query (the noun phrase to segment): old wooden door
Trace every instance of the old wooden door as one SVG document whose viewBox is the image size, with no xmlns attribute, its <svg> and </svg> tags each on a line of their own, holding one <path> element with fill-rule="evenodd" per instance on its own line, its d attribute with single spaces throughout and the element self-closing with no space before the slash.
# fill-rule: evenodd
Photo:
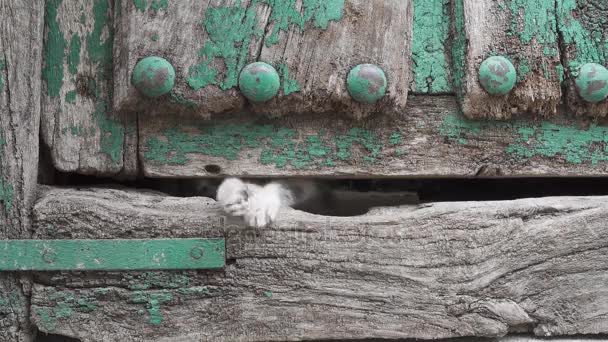
<svg viewBox="0 0 608 342">
<path fill-rule="evenodd" d="M 92 341 L 233 341 L 498 337 L 517 331 L 541 336 L 608 334 L 606 281 L 608 197 L 564 197 L 495 202 L 440 203 L 377 209 L 358 217 L 329 217 L 288 210 L 277 223 L 261 231 L 248 229 L 238 220 L 225 216 L 211 198 L 176 198 L 131 188 L 37 186 L 37 169 L 45 177 L 45 160 L 67 177 L 78 175 L 124 180 L 238 176 L 343 178 L 525 176 L 605 176 L 608 159 L 608 128 L 603 120 L 608 112 L 608 8 L 603 0 L 222 0 L 200 1 L 150 0 L 0 0 L 0 257 L 0 341 L 30 341 L 37 331 Z M 16 252 L 28 250 L 30 259 Z"/>
</svg>

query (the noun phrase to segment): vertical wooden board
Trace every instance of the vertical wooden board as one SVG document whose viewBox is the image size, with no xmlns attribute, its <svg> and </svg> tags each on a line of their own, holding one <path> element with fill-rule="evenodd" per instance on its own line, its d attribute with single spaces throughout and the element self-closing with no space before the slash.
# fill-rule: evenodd
<svg viewBox="0 0 608 342">
<path fill-rule="evenodd" d="M 112 95 L 113 43 L 114 39 L 113 24 L 113 0 L 76 1 L 50 0 L 46 5 L 46 15 L 44 59 L 43 65 L 42 130 L 45 143 L 50 147 L 54 164 L 60 171 L 102 175 L 111 175 L 120 173 L 123 169 L 125 157 L 134 158 L 136 153 L 124 155 L 126 130 L 132 131 L 135 135 L 135 120 L 113 115 L 111 105 Z M 132 174 L 136 170 L 126 170 Z"/>
<path fill-rule="evenodd" d="M 528 113 L 550 116 L 555 115 L 561 98 L 560 80 L 562 73 L 555 12 L 555 0 L 538 1 L 534 0 L 454 0 L 453 5 L 455 32 L 452 53 L 454 61 L 454 85 L 461 102 L 463 113 L 470 118 L 508 119 L 514 113 Z M 504 56 L 512 62 L 517 72 L 517 82 L 514 89 L 508 95 L 492 96 L 482 88 L 479 79 L 479 67 L 486 58 L 497 55 Z"/>
<path fill-rule="evenodd" d="M 252 106 L 254 111 L 279 116 L 289 113 L 308 113 L 341 114 L 360 119 L 375 113 L 401 114 L 405 108 L 409 83 L 413 7 L 412 0 L 360 0 L 298 1 L 292 0 L 274 4 L 259 60 L 273 65 L 281 75 L 282 89 L 272 101 Z M 356 66 L 365 63 L 375 64 L 385 71 L 388 82 L 386 95 L 375 104 L 364 104 L 354 101 L 349 94 L 346 81 L 350 70 Z M 317 29 L 303 30 L 310 27 Z"/>
<path fill-rule="evenodd" d="M 238 111 L 245 106 L 245 100 L 237 90 L 238 74 L 245 65 L 256 60 L 261 46 L 265 26 L 270 12 L 266 0 L 158 1 L 141 1 L 125 0 L 120 3 L 121 14 L 117 23 L 116 49 L 115 54 L 117 59 L 114 71 L 114 107 L 116 111 L 138 111 L 148 119 L 153 109 L 163 114 L 179 111 L 195 112 L 197 116 L 207 117 L 211 114 L 227 111 Z M 131 83 L 132 72 L 137 62 L 146 56 L 161 56 L 171 63 L 176 73 L 175 86 L 170 93 L 155 100 L 141 96 Z"/>
<path fill-rule="evenodd" d="M 413 31 L 411 61 L 410 92 L 417 94 L 438 94 L 453 93 L 451 69 L 451 63 L 448 51 L 451 25 L 450 0 L 438 0 L 434 1 L 422 0 L 413 0 L 414 4 Z"/>
<path fill-rule="evenodd" d="M 0 85 L 0 239 L 8 239 L 29 238 L 31 234 L 31 209 L 36 186 L 38 162 L 42 50 L 44 14 L 43 2 L 36 0 L 0 0 Z M 28 302 L 30 282 L 26 279 L 12 273 L 0 273 L 0 341 L 30 341 L 34 338 L 30 328 Z"/>
<path fill-rule="evenodd" d="M 562 38 L 562 47 L 567 89 L 567 103 L 571 110 L 580 115 L 587 115 L 605 117 L 608 113 L 608 100 L 594 104 L 586 102 L 578 95 L 575 83 L 580 68 L 587 63 L 597 63 L 608 67 L 608 3 L 604 0 L 591 0 L 582 2 L 574 0 L 557 0 L 557 8 L 558 28 Z"/>
</svg>

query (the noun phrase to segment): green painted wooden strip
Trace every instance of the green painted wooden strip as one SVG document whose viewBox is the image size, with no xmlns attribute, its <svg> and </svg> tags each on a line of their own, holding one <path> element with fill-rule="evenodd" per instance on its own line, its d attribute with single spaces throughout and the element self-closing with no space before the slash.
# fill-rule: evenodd
<svg viewBox="0 0 608 342">
<path fill-rule="evenodd" d="M 225 267 L 225 239 L 188 239 L 126 240 L 0 240 L 0 271 L 45 271 L 68 270 L 145 270 L 212 269 Z"/>
</svg>

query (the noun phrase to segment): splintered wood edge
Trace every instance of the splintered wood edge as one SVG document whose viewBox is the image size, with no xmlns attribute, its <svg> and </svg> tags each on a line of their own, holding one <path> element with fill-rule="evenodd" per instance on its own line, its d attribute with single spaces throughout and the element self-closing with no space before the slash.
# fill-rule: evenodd
<svg viewBox="0 0 608 342">
<path fill-rule="evenodd" d="M 539 336 L 549 336 L 608 333 L 606 318 L 600 307 L 608 301 L 605 289 L 608 240 L 608 197 L 563 197 L 494 202 L 459 202 L 376 209 L 366 215 L 353 217 L 326 217 L 285 209 L 275 224 L 260 230 L 243 229 L 242 222 L 225 217 L 213 200 L 202 198 L 176 198 L 130 190 L 45 188 L 33 211 L 37 238 L 120 238 L 126 236 L 172 236 L 189 237 L 213 234 L 226 237 L 227 267 L 221 272 L 166 272 L 81 274 L 57 273 L 33 287 L 32 318 L 40 330 L 86 339 L 90 336 L 110 336 L 113 340 L 203 337 L 239 340 L 260 340 L 317 339 L 410 338 L 431 339 L 470 336 L 501 337 L 512 331 L 531 332 Z M 214 232 L 200 230 L 201 224 L 216 221 Z"/>
</svg>

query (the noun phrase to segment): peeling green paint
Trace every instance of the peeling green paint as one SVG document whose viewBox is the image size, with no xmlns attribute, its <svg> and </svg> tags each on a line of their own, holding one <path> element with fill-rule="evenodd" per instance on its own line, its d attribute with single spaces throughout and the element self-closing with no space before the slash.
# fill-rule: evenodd
<svg viewBox="0 0 608 342">
<path fill-rule="evenodd" d="M 111 107 L 109 103 L 109 99 L 102 96 L 101 90 L 96 85 L 97 82 L 106 82 L 110 88 L 112 75 L 113 61 L 113 30 L 109 16 L 109 5 L 107 0 L 95 0 L 93 6 L 94 23 L 92 32 L 86 36 L 87 53 L 90 60 L 93 65 L 97 65 L 97 76 L 92 80 L 91 87 L 96 99 L 96 104 L 94 112 L 92 113 L 93 117 L 97 122 L 100 132 L 101 152 L 107 154 L 113 162 L 118 163 L 122 161 L 122 157 L 125 132 L 124 126 L 119 122 L 109 118 L 111 111 Z M 109 34 L 103 35 L 105 29 Z"/>
<path fill-rule="evenodd" d="M 506 0 L 511 14 L 511 25 L 510 34 L 518 36 L 522 44 L 529 44 L 534 40 L 542 44 L 547 44 L 551 46 L 557 45 L 557 23 L 555 13 L 555 0 L 545 0 L 541 1 L 535 0 Z"/>
<path fill-rule="evenodd" d="M 317 134 L 301 137 L 296 130 L 268 124 L 246 123 L 248 124 L 211 124 L 199 126 L 199 132 L 194 134 L 184 132 L 176 128 L 168 129 L 162 132 L 163 138 L 151 137 L 145 142 L 146 150 L 144 154 L 145 161 L 171 165 L 183 165 L 189 162 L 188 154 L 199 154 L 225 158 L 229 160 L 237 160 L 240 153 L 252 148 L 260 148 L 259 162 L 266 165 L 274 165 L 280 169 L 289 165 L 297 169 L 311 167 L 334 167 L 339 162 L 362 161 L 374 163 L 381 160 L 383 150 L 391 145 L 390 141 L 395 142 L 395 132 L 383 137 L 371 131 L 356 127 L 331 136 L 324 130 L 320 130 Z M 356 147 L 358 152 L 355 157 L 352 152 Z"/>
<path fill-rule="evenodd" d="M 54 97 L 59 96 L 63 85 L 64 69 L 64 59 L 67 42 L 60 28 L 59 22 L 57 20 L 59 6 L 60 6 L 63 0 L 48 0 L 46 3 L 46 9 L 45 14 L 47 29 L 47 33 L 45 49 L 44 67 L 42 71 L 42 78 L 47 82 L 47 92 L 49 96 Z"/>
<path fill-rule="evenodd" d="M 148 0 L 133 0 L 135 8 L 141 12 L 145 12 L 147 8 L 151 9 L 155 12 L 158 12 L 160 10 L 167 10 L 168 6 L 168 0 L 150 0 L 150 3 L 149 8 L 148 5 Z"/>
<path fill-rule="evenodd" d="M 81 295 L 78 291 L 74 292 L 58 292 L 53 289 L 45 291 L 44 295 L 49 301 L 49 306 L 31 305 L 38 318 L 40 326 L 46 331 L 51 332 L 56 331 L 58 321 L 71 318 L 77 313 L 88 313 L 94 311 L 98 308 L 98 301 L 95 297 L 96 293 Z"/>
<path fill-rule="evenodd" d="M 296 0 L 253 0 L 249 6 L 242 5 L 241 0 L 237 0 L 233 6 L 208 7 L 203 24 L 209 39 L 198 53 L 201 60 L 200 64 L 193 66 L 189 69 L 188 83 L 191 88 L 197 90 L 211 84 L 219 86 L 223 90 L 231 89 L 237 85 L 239 72 L 249 62 L 253 59 L 249 54 L 249 48 L 254 39 L 262 39 L 265 29 L 260 23 L 257 16 L 257 5 L 264 3 L 268 5 L 271 11 L 269 20 L 273 26 L 273 30 L 264 43 L 268 46 L 278 42 L 279 31 L 286 31 L 293 25 L 299 27 L 303 32 L 305 23 L 312 22 L 315 28 L 326 29 L 329 22 L 333 20 L 338 21 L 342 19 L 344 0 L 303 0 L 303 13 L 296 10 Z M 216 59 L 222 59 L 225 69 L 222 76 L 214 64 Z"/>
<path fill-rule="evenodd" d="M 173 295 L 168 291 L 160 290 L 162 291 L 152 291 L 148 292 L 142 291 L 134 291 L 130 301 L 137 304 L 145 304 L 149 315 L 149 323 L 153 325 L 160 325 L 164 317 L 163 316 L 161 310 L 161 304 L 168 302 L 173 300 Z"/>
<path fill-rule="evenodd" d="M 460 114 L 452 113 L 446 115 L 438 132 L 450 141 L 463 145 L 468 144 L 471 136 L 487 134 L 494 135 L 496 131 L 515 131 L 518 135 L 515 141 L 505 146 L 505 152 L 518 161 L 523 161 L 535 157 L 555 158 L 561 157 L 570 164 L 590 163 L 594 165 L 601 162 L 608 162 L 608 127 L 603 127 L 591 123 L 588 128 L 579 128 L 576 121 L 568 121 L 561 124 L 546 122 L 532 122 L 521 120 L 516 120 L 509 122 L 492 122 L 468 120 Z"/>
<path fill-rule="evenodd" d="M 285 96 L 289 95 L 292 93 L 301 91 L 301 87 L 298 82 L 298 81 L 294 79 L 290 79 L 288 67 L 285 63 L 281 63 L 278 67 L 281 78 L 281 82 L 283 86 L 283 92 Z"/>
<path fill-rule="evenodd" d="M 264 290 L 263 295 L 268 298 L 272 298 L 273 294 L 273 292 L 271 291 L 265 291 Z"/>
<path fill-rule="evenodd" d="M 168 6 L 168 0 L 151 0 L 150 9 L 154 11 L 154 12 L 158 12 L 160 10 L 167 10 Z"/>
<path fill-rule="evenodd" d="M 581 7 L 585 4 L 584 9 L 580 9 L 576 0 L 557 0 L 557 13 L 558 25 L 563 41 L 569 48 L 574 49 L 574 52 L 569 60 L 564 65 L 573 76 L 577 76 L 580 68 L 583 64 L 590 63 L 596 63 L 605 65 L 608 60 L 608 20 L 606 17 L 607 10 L 603 1 L 589 0 L 581 2 Z"/>
<path fill-rule="evenodd" d="M 68 103 L 73 104 L 76 102 L 77 92 L 74 90 L 70 90 L 72 91 L 68 91 L 65 96 L 65 101 Z"/>
<path fill-rule="evenodd" d="M 414 75 L 414 81 L 415 87 L 413 91 L 419 93 L 435 94 L 440 93 L 447 93 L 452 91 L 452 86 L 449 74 L 450 66 L 447 58 L 446 47 L 446 43 L 449 37 L 450 27 L 449 0 L 438 0 L 434 1 L 422 0 L 414 0 L 414 13 L 412 53 L 412 67 Z"/>
<path fill-rule="evenodd" d="M 157 34 L 155 34 L 151 36 L 152 41 L 153 41 L 155 42 L 159 40 L 159 35 Z"/>
<path fill-rule="evenodd" d="M 147 0 L 133 0 L 135 8 L 142 12 L 146 12 L 145 11 L 147 7 Z"/>
<path fill-rule="evenodd" d="M 524 80 L 531 71 L 529 60 L 526 58 L 521 58 L 519 61 L 517 68 L 517 82 Z"/>
<path fill-rule="evenodd" d="M 326 30 L 330 21 L 339 21 L 343 18 L 344 0 L 303 0 L 302 6 L 303 12 L 297 11 L 296 0 L 263 0 L 259 1 L 268 4 L 272 10 L 269 21 L 273 25 L 273 29 L 270 35 L 266 39 L 265 45 L 268 47 L 279 42 L 279 31 L 287 32 L 291 26 L 296 26 L 300 28 L 300 32 L 304 32 L 304 27 L 307 22 L 312 22 L 314 27 L 319 29 Z"/>
<path fill-rule="evenodd" d="M 68 69 L 70 73 L 75 74 L 78 72 L 78 66 L 80 62 L 81 40 L 78 33 L 74 33 L 70 42 L 70 46 L 69 51 L 67 63 L 68 63 Z"/>
<path fill-rule="evenodd" d="M 402 143 L 402 134 L 397 132 L 390 135 L 389 140 L 390 145 L 401 145 Z"/>
</svg>

